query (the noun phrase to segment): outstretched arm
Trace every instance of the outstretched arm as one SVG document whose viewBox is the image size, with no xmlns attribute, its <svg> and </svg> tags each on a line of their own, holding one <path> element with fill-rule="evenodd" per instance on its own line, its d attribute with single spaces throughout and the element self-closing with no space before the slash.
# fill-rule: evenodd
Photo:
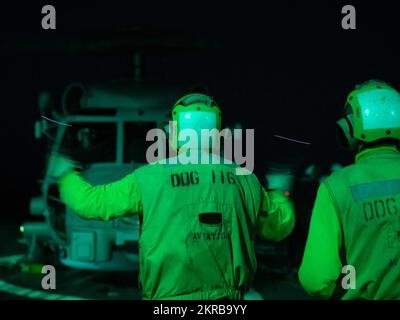
<svg viewBox="0 0 400 320">
<path fill-rule="evenodd" d="M 113 218 L 137 214 L 142 211 L 142 205 L 140 195 L 135 177 L 135 173 L 130 174 L 118 181 L 108 184 L 93 186 L 84 179 L 81 174 L 75 171 L 69 171 L 61 176 L 58 182 L 60 192 L 61 200 L 76 213 L 81 217 L 85 219 L 95 219 L 107 221 Z"/>
</svg>

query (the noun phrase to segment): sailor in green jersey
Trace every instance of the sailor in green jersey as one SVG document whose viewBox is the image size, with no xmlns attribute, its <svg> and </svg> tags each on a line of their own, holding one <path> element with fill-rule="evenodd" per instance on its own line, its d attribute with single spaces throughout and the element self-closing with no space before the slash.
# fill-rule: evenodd
<svg viewBox="0 0 400 320">
<path fill-rule="evenodd" d="M 320 298 L 363 299 L 400 299 L 400 154 L 397 147 L 400 136 L 400 94 L 386 83 L 379 81 L 369 81 L 359 86 L 349 94 L 342 119 L 338 121 L 339 133 L 348 147 L 357 152 L 354 164 L 334 173 L 320 185 L 312 214 L 308 238 L 301 266 L 299 270 L 299 278 L 304 289 L 312 295 Z M 346 265 L 354 267 L 352 275 L 354 283 L 350 287 L 350 272 L 344 270 Z"/>
<path fill-rule="evenodd" d="M 109 220 L 114 218 L 136 214 L 141 216 L 141 231 L 139 244 L 140 264 L 139 282 L 145 299 L 243 299 L 244 295 L 249 289 L 257 268 L 254 244 L 256 234 L 273 241 L 279 241 L 290 234 L 295 224 L 294 208 L 291 200 L 279 191 L 265 191 L 254 174 L 236 175 L 238 165 L 212 161 L 208 164 L 189 163 L 184 165 L 179 161 L 167 161 L 143 166 L 120 180 L 109 184 L 92 186 L 76 171 L 71 169 L 74 163 L 60 155 L 54 155 L 50 161 L 53 168 L 53 175 L 59 178 L 59 188 L 62 201 L 81 217 L 87 219 Z M 179 99 L 172 110 L 173 120 L 177 122 L 177 130 L 208 128 L 221 129 L 221 110 L 211 97 L 201 94 L 190 94 Z M 206 155 L 214 158 L 220 156 L 210 153 Z M 200 148 L 197 152 L 202 155 L 205 151 Z M 183 153 L 179 152 L 177 158 L 181 157 Z"/>
</svg>

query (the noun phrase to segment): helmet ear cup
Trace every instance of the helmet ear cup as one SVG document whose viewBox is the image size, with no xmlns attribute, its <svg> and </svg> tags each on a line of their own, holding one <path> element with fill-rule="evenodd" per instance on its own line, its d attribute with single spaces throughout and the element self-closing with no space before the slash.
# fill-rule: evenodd
<svg viewBox="0 0 400 320">
<path fill-rule="evenodd" d="M 338 121 L 337 122 L 337 139 L 340 145 L 350 150 L 356 150 L 357 145 L 357 141 L 354 137 L 353 130 L 353 114 L 348 114 L 342 118 Z"/>
</svg>

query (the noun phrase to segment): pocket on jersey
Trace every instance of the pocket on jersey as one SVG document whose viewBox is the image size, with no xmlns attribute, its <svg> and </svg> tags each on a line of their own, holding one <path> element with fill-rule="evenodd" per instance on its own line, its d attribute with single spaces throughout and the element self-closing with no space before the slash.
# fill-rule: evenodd
<svg viewBox="0 0 400 320">
<path fill-rule="evenodd" d="M 222 213 L 216 212 L 205 212 L 197 214 L 197 217 L 193 216 L 191 227 L 187 239 L 186 243 L 188 262 L 188 266 L 191 271 L 196 277 L 199 282 L 207 286 L 204 290 L 215 288 L 228 287 L 232 286 L 233 278 L 233 267 L 232 252 L 229 233 L 230 221 L 225 221 Z"/>
</svg>

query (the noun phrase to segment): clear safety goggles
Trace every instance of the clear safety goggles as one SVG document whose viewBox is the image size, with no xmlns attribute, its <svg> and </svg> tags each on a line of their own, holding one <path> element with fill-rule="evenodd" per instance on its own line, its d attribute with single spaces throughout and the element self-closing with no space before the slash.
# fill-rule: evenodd
<svg viewBox="0 0 400 320">
<path fill-rule="evenodd" d="M 185 129 L 191 129 L 196 131 L 199 136 L 201 135 L 201 129 L 209 129 L 209 130 L 217 128 L 217 117 L 216 113 L 212 112 L 200 111 L 189 111 L 185 112 L 181 112 L 179 115 L 179 130 L 181 131 Z"/>
</svg>

